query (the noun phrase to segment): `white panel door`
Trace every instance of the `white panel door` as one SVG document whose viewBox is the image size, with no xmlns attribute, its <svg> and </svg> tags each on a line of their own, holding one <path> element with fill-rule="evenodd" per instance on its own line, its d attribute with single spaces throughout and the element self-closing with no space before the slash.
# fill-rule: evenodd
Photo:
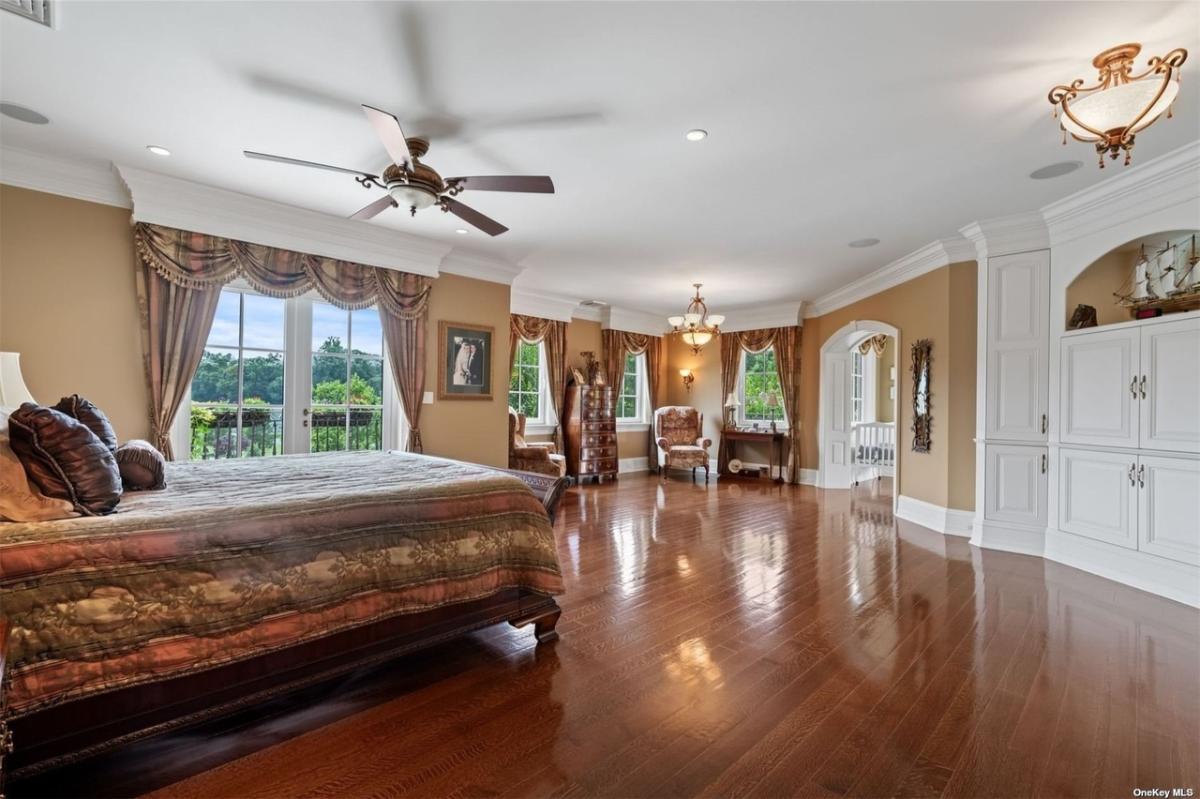
<svg viewBox="0 0 1200 799">
<path fill-rule="evenodd" d="M 985 451 L 985 519 L 1041 527 L 1046 525 L 1047 448 L 1037 446 L 988 444 Z"/>
<path fill-rule="evenodd" d="M 1140 425 L 1140 448 L 1200 453 L 1200 317 L 1146 325 L 1141 330 L 1141 375 L 1138 388 L 1141 396 Z"/>
<path fill-rule="evenodd" d="M 822 482 L 825 488 L 849 488 L 851 481 L 851 444 L 852 426 L 850 397 L 851 355 L 847 353 L 825 353 L 823 369 L 826 419 L 822 471 Z"/>
<path fill-rule="evenodd" d="M 1136 480 L 1137 456 L 1130 454 L 1063 448 L 1059 456 L 1059 526 L 1061 530 L 1133 549 L 1138 547 L 1137 524 L 1137 493 Z"/>
<path fill-rule="evenodd" d="M 1138 469 L 1139 499 L 1139 549 L 1144 552 L 1200 566 L 1200 461 L 1175 457 L 1140 455 Z"/>
<path fill-rule="evenodd" d="M 1043 250 L 988 259 L 988 302 L 986 388 L 986 434 L 989 439 L 1042 442 L 1046 440 L 1048 391 L 1049 251 Z"/>
<path fill-rule="evenodd" d="M 1139 328 L 1126 328 L 1068 336 L 1061 339 L 1061 402 L 1059 422 L 1061 439 L 1064 443 L 1091 444 L 1137 448 L 1139 434 L 1137 414 L 1139 405 L 1138 364 L 1140 354 Z"/>
</svg>

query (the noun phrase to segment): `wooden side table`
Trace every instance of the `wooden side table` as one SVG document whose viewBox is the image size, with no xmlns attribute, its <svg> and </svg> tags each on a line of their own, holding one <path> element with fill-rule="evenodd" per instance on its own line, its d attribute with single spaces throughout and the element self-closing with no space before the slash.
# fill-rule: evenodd
<svg viewBox="0 0 1200 799">
<path fill-rule="evenodd" d="M 722 438 L 726 442 L 731 460 L 735 451 L 735 443 L 740 441 L 769 443 L 769 469 L 768 476 L 777 483 L 783 483 L 783 448 L 784 434 L 780 432 L 763 431 L 759 432 L 724 429 L 721 433 Z M 720 478 L 753 479 L 724 470 L 719 476 Z M 779 476 L 774 476 L 777 468 Z"/>
</svg>

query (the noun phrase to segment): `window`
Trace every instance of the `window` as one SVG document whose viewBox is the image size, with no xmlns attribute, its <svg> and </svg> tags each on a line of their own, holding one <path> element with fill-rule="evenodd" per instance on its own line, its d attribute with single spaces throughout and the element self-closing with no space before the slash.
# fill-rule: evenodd
<svg viewBox="0 0 1200 799">
<path fill-rule="evenodd" d="M 344 311 L 326 303 L 312 302 L 312 350 L 310 440 L 310 452 L 383 449 L 383 336 L 378 310 L 374 307 L 355 311 Z"/>
<path fill-rule="evenodd" d="M 617 411 L 617 420 L 629 423 L 644 423 L 643 398 L 645 391 L 645 354 L 638 354 L 626 353 L 624 374 L 618 398 Z"/>
<path fill-rule="evenodd" d="M 285 301 L 229 289 L 221 292 L 211 331 L 191 388 L 190 435 L 190 455 L 194 459 L 264 456 L 283 454 L 283 430 L 285 362 Z"/>
<path fill-rule="evenodd" d="M 525 415 L 527 424 L 550 424 L 547 420 L 549 413 L 543 352 L 542 344 L 522 341 L 517 348 L 516 358 L 510 380 L 509 407 Z"/>
<path fill-rule="evenodd" d="M 195 459 L 246 457 L 291 453 L 378 449 L 399 446 L 403 430 L 397 392 L 385 362 L 381 320 L 376 307 L 347 312 L 308 296 L 286 300 L 264 297 L 237 283 L 222 290 L 205 350 L 172 434 L 178 452 Z"/>
<path fill-rule="evenodd" d="M 852 388 L 851 393 L 852 413 L 851 422 L 856 423 L 864 422 L 864 387 L 865 375 L 864 364 L 865 358 L 856 348 L 852 353 L 852 367 L 851 372 Z"/>
<path fill-rule="evenodd" d="M 771 347 L 759 353 L 742 352 L 741 395 L 741 421 L 752 423 L 776 421 L 777 425 L 786 426 L 786 420 L 782 405 L 782 396 L 777 369 L 774 349 Z M 774 394 L 780 404 L 773 407 L 767 405 L 768 394 Z"/>
</svg>

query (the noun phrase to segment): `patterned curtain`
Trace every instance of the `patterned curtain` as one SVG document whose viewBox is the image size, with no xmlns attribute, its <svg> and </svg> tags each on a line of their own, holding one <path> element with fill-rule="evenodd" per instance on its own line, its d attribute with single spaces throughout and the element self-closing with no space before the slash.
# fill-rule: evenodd
<svg viewBox="0 0 1200 799">
<path fill-rule="evenodd" d="M 867 339 L 860 343 L 858 350 L 861 355 L 866 355 L 873 350 L 877 356 L 881 356 L 884 352 L 888 338 L 886 335 L 880 334 Z"/>
<path fill-rule="evenodd" d="M 151 399 L 150 415 L 157 445 L 166 454 L 170 454 L 169 431 L 187 386 L 195 374 L 213 320 L 221 286 L 241 276 L 259 293 L 276 298 L 292 298 L 314 289 L 327 301 L 344 310 L 357 310 L 377 304 L 394 374 L 410 428 L 406 450 L 421 451 L 419 420 L 425 377 L 425 337 L 430 281 L 422 276 L 140 222 L 134 227 L 135 246 L 140 259 L 139 286 L 146 370 Z"/>
<path fill-rule="evenodd" d="M 602 334 L 602 360 L 609 383 L 619 395 L 623 382 L 627 354 L 639 355 L 644 353 L 646 357 L 646 370 L 651 420 L 659 405 L 659 373 L 662 356 L 662 337 L 609 329 L 603 329 Z M 653 468 L 657 466 L 658 447 L 652 423 L 649 432 L 649 450 Z"/>
<path fill-rule="evenodd" d="M 742 351 L 756 353 L 774 347 L 784 409 L 789 423 L 787 436 L 789 445 L 788 462 L 789 483 L 798 484 L 800 479 L 800 349 L 801 327 L 786 327 L 758 329 L 721 334 L 722 400 L 736 389 Z M 727 447 L 722 437 L 718 457 L 719 471 L 724 472 L 727 468 L 729 455 Z"/>
<path fill-rule="evenodd" d="M 555 443 L 559 452 L 565 451 L 563 434 L 565 422 L 562 412 L 565 405 L 567 361 L 566 322 L 510 313 L 510 373 L 515 366 L 517 349 L 521 340 L 531 343 L 544 342 L 547 360 L 547 369 L 551 403 L 558 421 L 555 431 Z"/>
</svg>

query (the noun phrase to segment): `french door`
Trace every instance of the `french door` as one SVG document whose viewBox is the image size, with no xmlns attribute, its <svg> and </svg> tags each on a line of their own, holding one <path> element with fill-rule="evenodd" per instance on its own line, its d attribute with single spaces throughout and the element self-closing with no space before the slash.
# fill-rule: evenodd
<svg viewBox="0 0 1200 799">
<path fill-rule="evenodd" d="M 386 360 L 380 317 L 375 307 L 347 312 L 312 296 L 285 300 L 261 296 L 236 284 L 223 290 L 204 355 L 174 429 L 177 457 L 196 459 L 245 458 L 297 453 L 387 449 L 398 445 L 400 416 L 396 392 Z"/>
</svg>

